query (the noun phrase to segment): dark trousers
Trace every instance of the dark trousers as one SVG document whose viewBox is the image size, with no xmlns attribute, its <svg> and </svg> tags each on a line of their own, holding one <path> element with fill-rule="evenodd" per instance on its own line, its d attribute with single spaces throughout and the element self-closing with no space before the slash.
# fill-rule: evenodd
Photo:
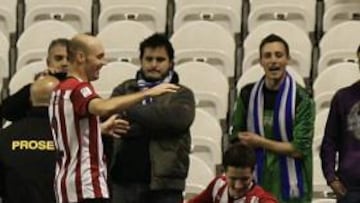
<svg viewBox="0 0 360 203">
<path fill-rule="evenodd" d="M 344 197 L 343 197 L 336 202 L 338 203 L 360 203 L 360 191 L 347 191 L 347 192 Z"/>
<path fill-rule="evenodd" d="M 112 184 L 112 195 L 111 202 L 114 203 L 182 203 L 183 200 L 182 191 L 170 190 L 150 191 L 148 184 L 138 183 L 128 183 L 124 184 Z"/>
</svg>

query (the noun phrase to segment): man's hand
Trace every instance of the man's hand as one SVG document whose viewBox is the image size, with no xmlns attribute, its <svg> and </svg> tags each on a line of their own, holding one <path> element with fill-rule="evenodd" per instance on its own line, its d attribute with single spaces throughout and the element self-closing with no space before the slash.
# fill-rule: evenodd
<svg viewBox="0 0 360 203">
<path fill-rule="evenodd" d="M 342 183 L 339 179 L 335 179 L 337 180 L 332 181 L 329 185 L 335 194 L 337 198 L 338 199 L 342 198 L 346 193 L 346 189 Z"/>
<path fill-rule="evenodd" d="M 262 142 L 265 138 L 254 133 L 250 132 L 240 132 L 238 135 L 238 137 L 241 143 L 254 147 L 262 147 Z"/>
<path fill-rule="evenodd" d="M 112 116 L 102 123 L 101 124 L 101 129 L 103 134 L 109 135 L 115 138 L 119 138 L 123 135 L 125 135 L 130 128 L 128 121 L 121 119 L 117 118 L 117 115 L 112 115 Z"/>
<path fill-rule="evenodd" d="M 180 87 L 176 85 L 168 83 L 162 83 L 164 84 L 160 84 L 152 88 L 148 89 L 144 91 L 145 95 L 150 97 L 157 96 L 158 96 L 165 93 L 172 92 L 176 92 Z"/>
</svg>

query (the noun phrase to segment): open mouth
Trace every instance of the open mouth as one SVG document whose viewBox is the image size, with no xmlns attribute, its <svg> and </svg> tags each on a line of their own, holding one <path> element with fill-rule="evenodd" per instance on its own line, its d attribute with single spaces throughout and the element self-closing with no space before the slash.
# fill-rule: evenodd
<svg viewBox="0 0 360 203">
<path fill-rule="evenodd" d="M 280 69 L 281 68 L 277 66 L 273 66 L 269 68 L 269 71 L 272 72 L 279 71 Z"/>
</svg>

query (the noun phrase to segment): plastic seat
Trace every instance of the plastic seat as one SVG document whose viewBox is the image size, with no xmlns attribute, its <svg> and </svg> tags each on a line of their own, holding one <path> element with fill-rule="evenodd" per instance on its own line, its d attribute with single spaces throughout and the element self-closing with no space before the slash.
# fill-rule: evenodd
<svg viewBox="0 0 360 203">
<path fill-rule="evenodd" d="M 130 62 L 134 64 L 139 65 L 139 44 L 146 38 L 153 34 L 153 31 L 141 23 L 133 21 L 118 21 L 110 24 L 99 32 L 97 36 L 101 41 L 105 49 L 106 53 L 106 57 L 108 61 L 121 61 Z"/>
<path fill-rule="evenodd" d="M 10 47 L 8 39 L 4 34 L 0 32 L 0 45 L 1 43 L 0 50 L 0 76 L 1 82 L 0 80 L 1 85 L 0 89 L 1 91 L 2 83 L 2 78 L 6 78 L 9 77 L 9 47 Z"/>
<path fill-rule="evenodd" d="M 8 40 L 10 39 L 9 36 L 10 33 L 15 33 L 16 29 L 16 9 L 17 1 L 13 0 L 0 0 L 0 31 L 6 36 Z"/>
<path fill-rule="evenodd" d="M 330 187 L 328 186 L 323 174 L 321 166 L 321 160 L 318 153 L 316 155 L 314 152 L 313 163 L 313 191 L 316 192 L 322 192 L 325 194 L 332 191 Z"/>
<path fill-rule="evenodd" d="M 226 78 L 219 70 L 212 66 L 208 64 L 199 62 L 187 62 L 189 63 L 184 63 L 176 67 L 176 70 L 179 75 L 181 83 L 194 91 L 195 97 L 198 102 L 198 106 L 207 110 L 218 119 L 225 119 L 228 107 L 228 99 L 229 85 Z"/>
<path fill-rule="evenodd" d="M 236 87 L 238 93 L 240 92 L 241 88 L 242 88 L 248 84 L 257 82 L 259 80 L 263 77 L 265 73 L 263 67 L 259 64 L 252 67 L 241 76 L 237 82 Z M 286 69 L 289 74 L 295 79 L 297 84 L 298 84 L 302 87 L 305 88 L 305 83 L 303 79 L 299 73 L 293 68 L 290 66 L 289 65 Z"/>
<path fill-rule="evenodd" d="M 26 6 L 25 25 L 25 29 L 37 22 L 45 20 L 58 20 L 67 23 L 71 25 L 79 32 L 91 32 L 91 22 L 92 0 L 63 0 L 59 1 L 55 0 L 25 0 Z"/>
<path fill-rule="evenodd" d="M 123 82 L 129 79 L 134 79 L 137 72 L 139 68 L 133 64 L 125 62 L 111 62 L 113 63 L 109 63 L 101 69 L 99 79 L 93 82 L 92 83 L 97 92 L 101 97 L 106 98 L 110 97 L 113 90 L 116 87 Z"/>
<path fill-rule="evenodd" d="M 251 32 L 249 34 L 244 41 L 244 56 L 242 72 L 244 73 L 251 67 L 259 62 L 259 47 L 262 40 L 267 36 L 271 34 L 275 34 L 283 38 L 288 43 L 291 59 L 290 57 L 289 65 L 293 67 L 305 78 L 309 78 L 311 70 L 311 61 L 312 45 L 310 40 L 307 34 L 302 30 L 296 26 L 288 22 L 273 21 L 271 22 L 267 22 L 261 25 L 255 29 Z"/>
<path fill-rule="evenodd" d="M 241 19 L 242 1 L 236 0 L 223 0 L 219 1 L 215 0 L 176 0 L 176 9 L 174 19 L 174 30 L 177 31 L 180 27 L 189 22 L 194 21 L 210 21 L 218 24 L 222 26 L 232 34 L 240 32 Z"/>
<path fill-rule="evenodd" d="M 314 137 L 317 138 L 321 138 L 322 140 L 325 130 L 325 128 L 329 112 L 329 108 L 325 108 L 327 109 L 323 109 L 316 113 L 315 119 Z"/>
<path fill-rule="evenodd" d="M 269 0 L 265 1 L 259 0 L 251 0 L 250 3 L 251 7 L 248 19 L 248 28 L 250 32 L 263 23 L 274 20 L 285 21 L 292 23 L 307 32 L 313 32 L 315 29 L 315 13 L 316 1 L 312 0 L 305 0 L 301 1 L 293 0 Z"/>
<path fill-rule="evenodd" d="M 196 21 L 187 23 L 174 33 L 170 39 L 176 51 L 175 54 L 175 63 L 179 65 L 186 62 L 193 61 L 205 62 L 218 68 L 222 73 L 228 77 L 234 76 L 235 64 L 235 42 L 232 36 L 222 27 L 214 23 L 202 21 Z M 216 35 L 216 41 L 214 38 Z"/>
<path fill-rule="evenodd" d="M 346 63 L 340 63 L 333 65 L 325 70 L 320 74 L 318 76 L 313 83 L 313 87 L 314 99 L 318 110 L 329 107 L 323 104 L 326 102 L 329 104 L 335 92 L 341 88 L 348 86 L 360 79 L 360 74 L 359 69 L 357 64 L 353 63 L 349 63 L 345 62 Z M 331 80 L 328 79 L 331 78 Z"/>
<path fill-rule="evenodd" d="M 320 56 L 318 64 L 318 74 L 325 70 L 329 66 L 346 61 L 352 61 L 356 62 L 358 60 L 356 55 L 356 51 L 359 45 L 360 39 L 360 35 L 357 33 L 360 33 L 360 21 L 348 21 L 337 25 L 333 27 L 327 32 L 324 35 L 320 41 L 319 45 L 320 51 Z"/>
<path fill-rule="evenodd" d="M 335 199 L 316 199 L 312 200 L 312 203 L 335 203 L 338 201 Z"/>
<path fill-rule="evenodd" d="M 342 1 L 341 3 L 337 3 L 331 6 L 327 9 L 325 11 L 323 19 L 323 29 L 325 32 L 329 30 L 333 27 L 343 22 L 359 19 L 360 19 L 360 2 L 358 1 Z"/>
<path fill-rule="evenodd" d="M 110 23 L 117 21 L 128 20 L 136 21 L 144 24 L 153 31 L 164 33 L 165 32 L 167 16 L 167 0 L 120 0 L 100 0 L 101 6 L 101 10 L 99 18 L 99 29 L 100 31 Z"/>
<path fill-rule="evenodd" d="M 16 67 L 17 71 L 26 64 L 44 59 L 47 55 L 47 49 L 51 41 L 58 38 L 72 38 L 77 32 L 73 27 L 65 23 L 57 21 L 51 20 L 46 21 L 42 21 L 35 24 L 26 29 L 19 38 L 17 42 L 18 56 Z"/>
<path fill-rule="evenodd" d="M 185 193 L 196 194 L 198 194 L 203 191 L 214 177 L 214 175 L 213 171 L 209 168 L 205 162 L 199 158 L 193 155 L 190 155 L 190 165 L 188 175 L 186 180 Z"/>
<path fill-rule="evenodd" d="M 41 72 L 47 69 L 47 65 L 45 61 L 38 61 L 26 65 L 21 68 L 16 72 L 15 73 L 10 80 L 9 85 L 9 95 L 13 94 L 26 85 L 33 82 L 36 74 Z"/>
<path fill-rule="evenodd" d="M 215 173 L 215 165 L 221 164 L 221 148 L 222 130 L 219 121 L 212 115 L 206 111 L 200 108 L 196 108 L 196 112 L 195 119 L 190 129 L 192 141 L 192 153 L 203 159 Z"/>
</svg>

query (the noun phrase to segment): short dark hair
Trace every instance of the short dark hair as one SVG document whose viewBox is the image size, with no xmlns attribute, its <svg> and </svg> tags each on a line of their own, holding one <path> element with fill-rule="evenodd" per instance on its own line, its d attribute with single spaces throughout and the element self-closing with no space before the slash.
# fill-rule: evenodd
<svg viewBox="0 0 360 203">
<path fill-rule="evenodd" d="M 165 47 L 166 50 L 170 61 L 173 61 L 174 57 L 174 51 L 173 47 L 171 43 L 165 35 L 157 33 L 155 33 L 140 43 L 140 59 L 143 57 L 145 48 L 150 48 Z"/>
<path fill-rule="evenodd" d="M 288 58 L 290 56 L 288 43 L 282 38 L 279 36 L 275 34 L 271 34 L 269 35 L 262 40 L 260 44 L 259 49 L 260 58 L 262 57 L 261 55 L 263 47 L 268 43 L 279 42 L 283 44 L 285 48 L 285 51 Z"/>
<path fill-rule="evenodd" d="M 225 171 L 227 171 L 227 168 L 230 166 L 238 168 L 243 168 L 250 167 L 253 171 L 256 163 L 256 156 L 254 150 L 249 146 L 245 145 L 241 143 L 237 143 L 232 145 L 225 151 L 225 152 L 223 156 L 223 166 Z"/>
<path fill-rule="evenodd" d="M 52 48 L 58 45 L 64 46 L 64 47 L 68 48 L 69 44 L 69 40 L 65 38 L 59 38 L 52 40 L 49 45 L 48 48 L 48 55 L 49 55 Z"/>
</svg>

